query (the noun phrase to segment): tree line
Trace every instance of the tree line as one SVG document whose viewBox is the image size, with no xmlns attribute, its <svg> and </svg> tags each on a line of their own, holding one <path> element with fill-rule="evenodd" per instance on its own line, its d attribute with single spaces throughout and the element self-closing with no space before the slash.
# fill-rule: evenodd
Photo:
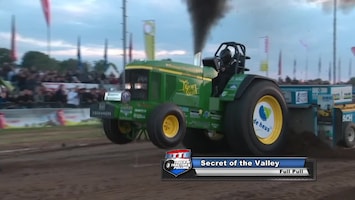
<svg viewBox="0 0 355 200">
<path fill-rule="evenodd" d="M 27 51 L 23 56 L 19 64 L 20 67 L 30 68 L 34 67 L 38 70 L 56 70 L 61 72 L 68 71 L 76 71 L 78 68 L 78 60 L 71 58 L 60 61 L 50 57 L 48 55 L 38 51 Z M 107 65 L 105 65 L 105 61 L 102 59 L 93 62 L 93 63 L 86 62 L 82 62 L 82 65 L 85 72 L 94 71 L 98 73 L 103 73 L 107 69 Z M 296 79 L 292 79 L 288 76 L 284 79 L 280 79 L 277 81 L 281 84 L 322 84 L 327 85 L 331 83 L 326 80 L 319 79 L 311 80 L 307 80 L 306 82 L 302 82 Z M 11 56 L 11 50 L 4 48 L 0 48 L 0 67 L 5 63 L 12 63 Z M 348 81 L 344 83 L 355 85 L 355 76 Z M 116 67 L 113 63 L 108 63 L 108 65 L 112 65 Z M 170 59 L 164 59 L 167 60 L 172 60 Z"/>
<path fill-rule="evenodd" d="M 69 58 L 61 61 L 54 58 L 49 57 L 48 55 L 38 51 L 27 51 L 23 56 L 20 61 L 18 65 L 25 68 L 30 68 L 34 67 L 38 70 L 46 70 L 69 71 L 76 71 L 78 68 L 78 63 L 79 63 L 78 59 Z M 104 59 L 98 60 L 91 63 L 84 61 L 81 62 L 84 71 L 88 72 L 91 71 L 95 71 L 99 73 L 103 73 L 107 68 L 108 65 L 112 65 L 116 67 L 113 63 L 109 63 L 106 66 Z M 0 48 L 0 67 L 5 63 L 13 63 L 11 57 L 11 53 L 10 49 L 4 48 Z"/>
</svg>

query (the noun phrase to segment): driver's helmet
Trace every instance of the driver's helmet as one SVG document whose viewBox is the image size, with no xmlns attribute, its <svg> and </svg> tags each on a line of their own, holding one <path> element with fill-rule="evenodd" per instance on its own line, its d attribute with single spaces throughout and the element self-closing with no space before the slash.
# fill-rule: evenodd
<svg viewBox="0 0 355 200">
<path fill-rule="evenodd" d="M 226 48 L 221 51 L 219 56 L 220 58 L 223 63 L 224 64 L 228 64 L 230 63 L 232 59 L 232 55 L 231 51 L 227 48 Z"/>
</svg>

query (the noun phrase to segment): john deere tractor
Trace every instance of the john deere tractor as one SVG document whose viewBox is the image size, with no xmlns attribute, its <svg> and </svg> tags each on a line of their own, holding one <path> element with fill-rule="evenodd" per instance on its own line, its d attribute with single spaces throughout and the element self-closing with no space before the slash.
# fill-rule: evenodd
<svg viewBox="0 0 355 200">
<path fill-rule="evenodd" d="M 108 139 L 117 144 L 126 144 L 132 141 L 140 130 L 146 130 L 151 142 L 158 147 L 164 149 L 173 148 L 182 143 L 186 147 L 197 153 L 214 153 L 224 151 L 230 151 L 234 153 L 246 152 L 256 155 L 268 155 L 277 153 L 285 142 L 287 109 L 283 94 L 275 81 L 258 75 L 246 74 L 245 61 L 250 58 L 246 55 L 246 49 L 244 45 L 234 42 L 224 42 L 218 48 L 213 57 L 202 59 L 201 64 L 190 64 L 168 61 L 135 61 L 125 66 L 125 85 L 121 90 L 113 89 L 105 94 L 104 101 L 92 106 L 90 112 L 91 116 L 102 119 L 104 131 Z M 229 70 L 230 74 L 223 88 L 218 88 L 220 80 L 221 69 L 221 52 L 228 48 L 232 55 L 234 70 Z"/>
</svg>

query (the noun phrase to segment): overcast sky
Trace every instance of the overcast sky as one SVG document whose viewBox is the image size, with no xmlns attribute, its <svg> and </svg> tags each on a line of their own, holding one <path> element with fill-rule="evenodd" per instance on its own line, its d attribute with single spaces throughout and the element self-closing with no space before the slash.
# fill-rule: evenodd
<svg viewBox="0 0 355 200">
<path fill-rule="evenodd" d="M 269 61 L 270 69 L 269 76 L 277 78 L 277 70 L 278 56 L 281 49 L 283 56 L 283 78 L 287 75 L 293 77 L 293 60 L 297 59 L 297 78 L 302 79 L 306 76 L 305 71 L 306 61 L 308 56 L 308 78 L 316 78 L 318 74 L 318 59 L 322 57 L 322 69 L 321 78 L 328 79 L 329 64 L 332 60 L 333 42 L 333 16 L 331 10 L 327 12 L 323 9 L 320 2 L 325 0 L 315 0 L 310 4 L 311 0 L 235 0 L 231 1 L 232 8 L 211 30 L 203 52 L 203 56 L 211 56 L 222 41 L 235 41 L 245 44 L 247 48 L 247 53 L 252 59 L 246 63 L 253 73 L 262 74 L 259 70 L 262 47 L 260 37 L 268 35 L 270 39 Z M 90 62 L 103 58 L 105 37 L 109 42 L 108 60 L 122 68 L 122 0 L 51 0 L 52 19 L 51 38 L 51 56 L 60 60 L 70 58 L 76 58 L 76 44 L 78 35 L 81 36 L 82 50 L 82 59 Z M 155 19 L 156 23 L 156 51 L 157 59 L 170 58 L 176 61 L 192 63 L 193 59 L 193 39 L 189 13 L 183 0 L 127 0 L 127 31 L 133 33 L 133 58 L 138 59 L 144 59 L 143 20 Z M 17 39 L 17 47 L 19 58 L 28 50 L 42 51 L 47 54 L 46 39 L 46 24 L 39 0 L 0 0 L 0 47 L 10 48 L 10 30 L 11 16 L 16 15 Z M 355 27 L 354 23 L 355 15 L 355 10 L 349 9 L 345 11 L 338 9 L 337 24 L 337 54 L 341 61 L 341 73 L 343 81 L 349 78 L 349 64 L 351 59 L 355 68 L 355 58 L 350 49 L 355 43 Z"/>
</svg>

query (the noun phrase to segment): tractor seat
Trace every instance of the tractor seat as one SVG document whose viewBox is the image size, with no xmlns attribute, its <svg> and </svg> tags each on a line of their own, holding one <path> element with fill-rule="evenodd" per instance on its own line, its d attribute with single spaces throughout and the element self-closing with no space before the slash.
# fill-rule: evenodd
<svg viewBox="0 0 355 200">
<path fill-rule="evenodd" d="M 219 59 L 216 57 L 208 57 L 203 59 L 202 58 L 202 63 L 204 67 L 210 67 L 214 68 L 217 72 L 218 70 L 218 65 Z"/>
</svg>

